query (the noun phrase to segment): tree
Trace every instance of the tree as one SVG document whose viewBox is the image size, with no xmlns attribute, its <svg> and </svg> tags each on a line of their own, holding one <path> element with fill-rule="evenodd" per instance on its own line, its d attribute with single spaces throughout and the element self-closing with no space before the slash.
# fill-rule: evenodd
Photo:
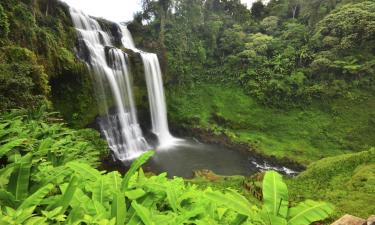
<svg viewBox="0 0 375 225">
<path fill-rule="evenodd" d="M 375 18 L 375 3 L 373 2 L 366 1 L 362 3 L 352 4 L 348 4 L 334 11 L 323 19 L 319 24 L 313 38 L 317 47 L 322 50 L 325 47 L 333 48 L 341 51 L 360 47 L 369 42 L 373 43 L 375 34 L 375 28 L 374 24 Z M 321 44 L 327 44 L 325 46 Z"/>
<path fill-rule="evenodd" d="M 271 16 L 264 18 L 261 22 L 261 28 L 268 34 L 272 34 L 276 33 L 277 30 L 279 25 L 279 18 L 275 16 Z"/>
<path fill-rule="evenodd" d="M 258 2 L 253 3 L 251 10 L 251 15 L 252 13 L 253 18 L 258 19 L 258 20 L 262 18 L 265 13 L 265 6 L 261 0 L 256 1 Z"/>
</svg>

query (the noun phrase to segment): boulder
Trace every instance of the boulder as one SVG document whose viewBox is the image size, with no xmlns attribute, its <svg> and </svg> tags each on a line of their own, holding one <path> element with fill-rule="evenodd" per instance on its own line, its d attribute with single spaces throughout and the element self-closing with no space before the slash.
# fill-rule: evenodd
<svg viewBox="0 0 375 225">
<path fill-rule="evenodd" d="M 373 215 L 369 217 L 367 221 L 367 224 L 365 225 L 375 225 L 375 215 Z"/>
<path fill-rule="evenodd" d="M 345 215 L 338 220 L 332 224 L 330 225 L 366 225 L 366 220 L 350 215 Z"/>
</svg>

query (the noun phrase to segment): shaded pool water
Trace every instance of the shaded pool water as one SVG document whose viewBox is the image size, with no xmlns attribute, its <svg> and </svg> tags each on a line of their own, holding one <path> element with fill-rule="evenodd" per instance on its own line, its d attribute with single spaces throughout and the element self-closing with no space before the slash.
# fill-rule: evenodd
<svg viewBox="0 0 375 225">
<path fill-rule="evenodd" d="M 190 178 L 193 177 L 194 171 L 206 169 L 215 172 L 216 174 L 229 176 L 232 175 L 241 175 L 248 176 L 264 170 L 275 170 L 288 175 L 293 175 L 297 172 L 282 166 L 278 166 L 273 163 L 252 154 L 229 149 L 222 146 L 203 144 L 193 140 L 183 140 L 176 145 L 165 149 L 158 149 L 153 157 L 145 166 L 150 170 L 158 174 L 163 172 L 167 172 L 169 177 L 178 176 L 186 178 Z"/>
</svg>

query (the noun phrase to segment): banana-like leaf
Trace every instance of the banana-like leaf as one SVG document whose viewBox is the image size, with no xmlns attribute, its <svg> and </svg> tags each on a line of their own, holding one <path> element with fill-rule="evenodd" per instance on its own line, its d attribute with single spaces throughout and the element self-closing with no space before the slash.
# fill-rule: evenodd
<svg viewBox="0 0 375 225">
<path fill-rule="evenodd" d="M 8 166 L 0 170 L 0 189 L 6 189 L 6 187 L 9 182 L 9 178 L 12 173 L 13 173 L 14 169 L 14 164 L 9 164 Z"/>
<path fill-rule="evenodd" d="M 24 210 L 30 208 L 35 207 L 40 204 L 40 203 L 44 198 L 52 189 L 54 186 L 51 184 L 47 184 L 49 185 L 44 186 L 24 200 L 17 210 Z"/>
<path fill-rule="evenodd" d="M 133 162 L 129 170 L 125 175 L 122 182 L 122 190 L 125 191 L 128 189 L 129 182 L 131 178 L 141 166 L 149 160 L 155 153 L 154 151 L 148 151 L 143 154 Z"/>
<path fill-rule="evenodd" d="M 125 192 L 125 196 L 131 200 L 135 200 L 140 198 L 144 196 L 147 193 L 142 189 L 138 188 L 138 189 L 127 191 Z"/>
<path fill-rule="evenodd" d="M 221 205 L 225 206 L 235 211 L 240 214 L 247 216 L 250 216 L 254 214 L 251 210 L 251 206 L 249 202 L 241 196 L 240 198 L 237 194 L 231 193 L 222 194 L 222 193 L 215 191 L 207 191 L 205 194 L 205 198 L 209 199 L 209 200 Z"/>
<path fill-rule="evenodd" d="M 82 223 L 85 215 L 84 209 L 80 207 L 76 207 L 71 210 L 67 219 L 67 223 L 65 224 L 74 225 L 78 225 Z"/>
<path fill-rule="evenodd" d="M 94 181 L 98 180 L 101 176 L 101 173 L 97 170 L 91 167 L 87 164 L 82 163 L 72 161 L 74 162 L 71 162 L 67 163 L 67 166 L 77 173 L 81 175 L 80 177 L 81 177 L 88 180 Z"/>
<path fill-rule="evenodd" d="M 0 146 L 0 158 L 3 157 L 3 156 L 14 148 L 17 147 L 22 146 L 22 144 L 28 139 L 14 139 L 16 140 L 9 141 L 9 142 L 5 144 Z"/>
<path fill-rule="evenodd" d="M 111 207 L 111 212 L 112 218 L 116 218 L 116 225 L 123 225 L 125 224 L 126 216 L 126 210 L 125 199 L 124 195 L 118 192 L 116 192 L 115 194 L 114 192 L 113 201 Z"/>
<path fill-rule="evenodd" d="M 108 173 L 106 176 L 107 180 L 108 178 L 109 183 L 111 183 L 112 187 L 112 189 L 116 191 L 120 191 L 122 178 L 121 179 L 121 174 L 119 172 L 115 171 L 114 172 Z"/>
<path fill-rule="evenodd" d="M 77 189 L 70 204 L 74 210 L 74 208 L 80 208 L 83 210 L 84 214 L 93 215 L 94 215 L 97 213 L 96 209 L 93 208 L 91 199 L 79 188 L 77 188 Z"/>
<path fill-rule="evenodd" d="M 288 221 L 288 225 L 308 225 L 314 222 L 326 219 L 333 212 L 333 208 L 334 208 L 331 204 L 323 202 L 318 202 L 310 200 L 306 200 L 306 201 L 301 203 L 294 207 L 293 207 L 289 210 Z"/>
<path fill-rule="evenodd" d="M 21 159 L 21 161 L 17 163 L 13 172 L 11 175 L 9 184 L 8 185 L 8 191 L 12 193 L 15 197 L 15 200 L 18 201 L 23 199 L 27 197 L 28 195 L 29 180 L 30 176 L 31 162 L 26 160 Z M 32 155 L 28 156 L 24 156 L 26 157 L 30 157 L 30 158 L 26 158 L 31 160 L 31 156 Z"/>
<path fill-rule="evenodd" d="M 178 212 L 179 208 L 180 208 L 179 203 L 177 199 L 177 197 L 176 190 L 174 186 L 168 186 L 166 191 L 167 195 L 167 199 L 170 205 L 174 212 Z"/>
<path fill-rule="evenodd" d="M 268 212 L 266 208 L 264 208 L 260 214 L 260 215 L 262 219 L 265 223 L 265 224 L 270 225 L 287 225 L 287 221 L 286 219 L 279 216 L 273 215 L 273 213 Z"/>
<path fill-rule="evenodd" d="M 172 224 L 183 224 L 187 223 L 189 219 L 205 213 L 205 209 L 202 207 L 196 207 L 190 210 L 181 212 L 178 216 L 174 221 Z"/>
<path fill-rule="evenodd" d="M 266 211 L 276 216 L 280 216 L 286 218 L 287 216 L 289 204 L 288 190 L 286 185 L 283 181 L 281 175 L 274 171 L 268 171 L 265 175 L 263 181 L 263 205 L 266 209 Z"/>
<path fill-rule="evenodd" d="M 240 225 L 244 223 L 247 219 L 249 217 L 239 214 L 238 214 L 234 220 L 229 224 L 234 225 Z"/>
<path fill-rule="evenodd" d="M 52 207 L 49 208 L 53 209 L 59 207 L 61 207 L 61 209 L 60 213 L 63 214 L 69 206 L 74 196 L 76 190 L 78 186 L 78 178 L 75 176 L 73 176 L 68 186 L 63 193 L 63 195 L 58 200 Z"/>
<path fill-rule="evenodd" d="M 92 188 L 93 192 L 92 199 L 102 204 L 104 203 L 105 193 L 109 189 L 104 186 L 106 186 L 105 184 L 104 177 L 98 177 L 98 178 L 93 187 Z"/>
<path fill-rule="evenodd" d="M 25 222 L 24 221 L 24 225 L 46 225 L 49 223 L 45 222 L 48 220 L 46 218 L 40 217 L 33 217 L 29 219 Z"/>
<path fill-rule="evenodd" d="M 131 206 L 128 212 L 130 218 L 128 222 L 127 220 L 127 225 L 141 225 L 143 224 L 141 219 L 137 216 L 135 209 L 132 207 Z M 154 199 L 149 195 L 145 197 L 141 200 L 139 204 L 142 204 L 142 206 L 147 208 L 151 208 L 154 203 Z M 133 202 L 135 202 L 134 200 Z"/>
<path fill-rule="evenodd" d="M 18 210 L 13 211 L 13 214 L 14 224 L 24 224 L 25 221 L 33 217 L 34 215 L 33 216 L 34 207 L 26 209 Z M 9 210 L 8 207 L 7 210 Z"/>
<path fill-rule="evenodd" d="M 14 207 L 16 206 L 16 202 L 15 198 L 13 194 L 3 189 L 0 189 L 0 202 L 2 206 Z"/>
<path fill-rule="evenodd" d="M 151 216 L 151 213 L 148 208 L 145 207 L 139 204 L 135 201 L 133 201 L 131 205 L 132 205 L 133 208 L 138 216 L 142 221 L 145 225 L 155 225 Z"/>
</svg>

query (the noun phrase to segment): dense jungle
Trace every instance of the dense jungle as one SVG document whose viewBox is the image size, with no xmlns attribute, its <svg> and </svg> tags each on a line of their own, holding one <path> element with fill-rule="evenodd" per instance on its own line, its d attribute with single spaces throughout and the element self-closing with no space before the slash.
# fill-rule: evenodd
<svg viewBox="0 0 375 225">
<path fill-rule="evenodd" d="M 131 21 L 115 21 L 88 15 L 59 0 L 0 0 L 0 224 L 83 224 L 118 225 L 129 224 L 162 225 L 166 224 L 295 225 L 351 224 L 334 222 L 347 214 L 359 225 L 374 225 L 375 219 L 375 0 L 284 0 L 256 1 L 250 6 L 238 0 L 140 0 L 142 10 L 135 13 Z"/>
</svg>

